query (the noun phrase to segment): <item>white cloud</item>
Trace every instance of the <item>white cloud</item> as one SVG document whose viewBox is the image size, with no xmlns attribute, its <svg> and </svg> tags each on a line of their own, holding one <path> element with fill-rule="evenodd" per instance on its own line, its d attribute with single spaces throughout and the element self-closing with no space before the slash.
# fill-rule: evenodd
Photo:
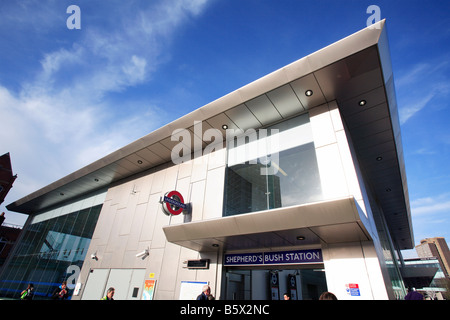
<svg viewBox="0 0 450 320">
<path fill-rule="evenodd" d="M 421 198 L 411 201 L 411 211 L 414 216 L 429 215 L 435 215 L 439 214 L 443 212 L 450 212 L 450 193 L 445 193 L 443 194 L 437 195 L 433 197 L 427 197 Z"/>
<path fill-rule="evenodd" d="M 411 210 L 414 226 L 414 232 L 416 243 L 422 238 L 441 236 L 449 239 L 449 219 L 448 215 L 450 211 L 450 193 L 444 193 L 428 197 L 421 198 L 411 201 Z"/>
<path fill-rule="evenodd" d="M 49 53 L 45 54 L 44 58 L 41 60 L 42 70 L 41 76 L 43 81 L 50 81 L 52 76 L 60 70 L 64 66 L 70 65 L 77 64 L 81 63 L 83 59 L 83 47 L 78 46 L 69 50 L 65 48 L 60 48 L 59 50 Z"/>
<path fill-rule="evenodd" d="M 130 84 L 137 83 L 139 83 L 145 80 L 146 76 L 146 71 L 147 61 L 143 58 L 138 57 L 134 54 L 131 58 L 129 63 L 123 67 L 123 71 L 127 77 Z"/>
<path fill-rule="evenodd" d="M 427 148 L 421 148 L 414 151 L 413 154 L 418 155 L 434 155 L 438 153 L 436 150 L 430 150 L 432 149 L 425 147 Z"/>
<path fill-rule="evenodd" d="M 146 83 L 151 79 L 152 72 L 159 67 L 172 34 L 191 16 L 200 15 L 207 1 L 178 1 L 160 1 L 155 7 L 154 2 L 139 2 L 146 5 L 133 8 L 125 2 L 115 2 L 115 11 L 107 11 L 110 23 L 106 26 L 83 23 L 80 37 L 68 46 L 67 40 L 61 41 L 62 46 L 46 51 L 42 47 L 43 55 L 39 62 L 40 70 L 25 83 L 20 84 L 22 89 L 16 92 L 0 82 L 0 110 L 3 132 L 0 136 L 0 154 L 10 152 L 14 171 L 19 176 L 4 205 L 20 198 L 96 160 L 157 128 L 165 121 L 163 112 L 149 101 L 141 100 L 125 95 L 111 100 L 108 95 L 113 92 L 125 93 L 128 88 Z M 112 31 L 110 24 L 116 26 Z"/>
<path fill-rule="evenodd" d="M 436 214 L 445 211 L 450 211 L 450 201 L 446 201 L 446 202 L 435 203 L 428 205 L 423 206 L 414 208 L 413 210 L 413 214 L 415 215 L 432 214 Z"/>
<path fill-rule="evenodd" d="M 401 75 L 395 82 L 397 90 L 400 108 L 399 109 L 400 123 L 403 124 L 416 114 L 425 108 L 430 106 L 435 99 L 446 99 L 450 90 L 450 80 L 448 76 L 448 72 L 449 62 L 445 59 L 439 59 L 440 63 L 424 63 L 420 62 Z"/>
<path fill-rule="evenodd" d="M 428 64 L 424 63 L 418 63 L 406 73 L 404 74 L 395 81 L 396 82 L 396 86 L 399 87 L 405 86 L 415 82 L 416 81 L 420 78 L 420 75 L 427 71 L 430 67 Z"/>
<path fill-rule="evenodd" d="M 409 103 L 405 106 L 399 110 L 400 123 L 402 124 L 406 123 L 408 119 L 409 119 L 425 107 L 426 107 L 429 102 L 435 97 L 436 93 L 435 91 L 433 92 L 428 94 L 419 100 L 415 100 Z"/>
</svg>

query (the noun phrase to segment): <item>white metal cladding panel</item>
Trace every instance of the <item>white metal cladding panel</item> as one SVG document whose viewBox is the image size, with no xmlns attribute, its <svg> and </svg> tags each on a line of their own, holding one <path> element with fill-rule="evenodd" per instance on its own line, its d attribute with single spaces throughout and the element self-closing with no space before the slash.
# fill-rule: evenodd
<svg viewBox="0 0 450 320">
<path fill-rule="evenodd" d="M 166 225 L 183 223 L 190 220 L 200 220 L 213 217 L 221 217 L 224 185 L 225 151 L 220 149 L 215 155 L 207 154 L 201 157 L 179 165 L 161 166 L 159 171 L 150 171 L 135 178 L 110 188 L 108 192 L 108 199 L 104 204 L 93 238 L 88 254 L 96 253 L 99 261 L 89 260 L 90 267 L 115 268 L 133 268 L 149 267 L 150 263 L 158 265 L 163 261 L 155 261 L 154 259 L 168 259 L 167 255 L 172 255 L 169 249 L 166 253 L 167 243 L 163 229 Z M 168 216 L 163 212 L 160 200 L 165 193 L 176 189 L 183 195 L 185 203 L 191 203 L 191 215 Z M 145 259 L 136 258 L 136 254 L 148 248 L 151 258 Z M 181 258 L 177 255 L 170 258 L 177 261 Z M 155 253 L 163 249 L 162 257 Z M 215 159 L 214 164 L 210 165 L 209 161 Z"/>
<path fill-rule="evenodd" d="M 93 269 L 89 274 L 82 296 L 82 300 L 99 300 L 101 299 L 105 289 L 106 282 L 108 278 L 110 271 L 109 269 Z"/>
</svg>

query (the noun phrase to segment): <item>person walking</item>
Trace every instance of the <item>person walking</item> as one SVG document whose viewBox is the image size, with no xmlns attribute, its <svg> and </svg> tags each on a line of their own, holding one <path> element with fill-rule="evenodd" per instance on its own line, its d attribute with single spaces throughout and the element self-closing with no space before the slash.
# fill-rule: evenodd
<svg viewBox="0 0 450 320">
<path fill-rule="evenodd" d="M 333 293 L 329 292 L 323 292 L 319 298 L 319 300 L 338 300 L 336 296 Z"/>
<path fill-rule="evenodd" d="M 21 296 L 20 299 L 23 300 L 32 300 L 34 293 L 34 286 L 31 282 L 27 287 L 26 289 L 21 292 Z"/>
<path fill-rule="evenodd" d="M 198 295 L 196 300 L 212 300 L 214 299 L 211 294 L 210 291 L 210 287 L 208 285 L 204 285 L 202 289 L 202 293 L 199 295 Z"/>
<path fill-rule="evenodd" d="M 408 288 L 408 292 L 406 296 L 405 295 L 405 300 L 424 300 L 424 299 L 423 295 L 416 291 L 415 288 L 410 288 L 412 287 Z"/>
<path fill-rule="evenodd" d="M 68 298 L 68 293 L 67 284 L 65 280 L 62 284 L 55 289 L 51 297 L 54 300 L 64 300 Z"/>
<path fill-rule="evenodd" d="M 110 301 L 114 300 L 113 295 L 114 297 L 115 289 L 112 287 L 110 287 L 107 291 L 106 295 L 100 300 Z"/>
</svg>

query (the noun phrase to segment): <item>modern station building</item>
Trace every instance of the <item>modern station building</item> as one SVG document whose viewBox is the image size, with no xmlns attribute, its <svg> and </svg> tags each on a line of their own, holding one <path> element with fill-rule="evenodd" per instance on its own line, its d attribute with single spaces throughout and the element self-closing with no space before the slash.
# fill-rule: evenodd
<svg viewBox="0 0 450 320">
<path fill-rule="evenodd" d="M 109 287 L 115 287 L 115 299 L 147 299 L 162 300 L 195 299 L 204 284 L 209 284 L 214 298 L 223 300 L 282 299 L 284 293 L 289 292 L 293 299 L 317 299 L 323 291 L 331 291 L 341 300 L 399 299 L 406 294 L 400 271 L 401 250 L 414 248 L 408 191 L 386 25 L 383 20 L 259 79 L 172 122 L 132 143 L 9 205 L 9 210 L 29 215 L 20 239 L 0 275 L 0 296 L 16 297 L 31 281 L 36 289 L 35 298 L 47 299 L 55 286 L 67 280 L 72 300 L 100 299 Z"/>
</svg>

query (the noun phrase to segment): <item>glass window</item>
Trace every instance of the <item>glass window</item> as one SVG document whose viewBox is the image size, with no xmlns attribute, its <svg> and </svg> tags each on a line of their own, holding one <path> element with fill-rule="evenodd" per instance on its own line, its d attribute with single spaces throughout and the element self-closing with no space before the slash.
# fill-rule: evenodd
<svg viewBox="0 0 450 320">
<path fill-rule="evenodd" d="M 248 131 L 231 139 L 227 136 L 228 157 L 226 173 L 224 211 L 224 216 L 239 214 L 295 205 L 318 201 L 323 199 L 311 127 L 308 114 L 297 117 L 267 128 L 256 131 Z"/>
<path fill-rule="evenodd" d="M 49 299 L 55 288 L 68 278 L 72 274 L 67 274 L 67 267 L 76 265 L 81 268 L 90 243 L 101 210 L 102 204 L 93 207 L 84 209 L 50 219 L 31 224 L 26 230 L 22 240 L 19 244 L 15 255 L 8 265 L 0 280 L 0 296 L 18 298 L 21 291 L 25 289 L 29 283 L 33 283 L 35 289 L 34 299 Z M 73 291 L 69 290 L 69 297 Z"/>
</svg>

